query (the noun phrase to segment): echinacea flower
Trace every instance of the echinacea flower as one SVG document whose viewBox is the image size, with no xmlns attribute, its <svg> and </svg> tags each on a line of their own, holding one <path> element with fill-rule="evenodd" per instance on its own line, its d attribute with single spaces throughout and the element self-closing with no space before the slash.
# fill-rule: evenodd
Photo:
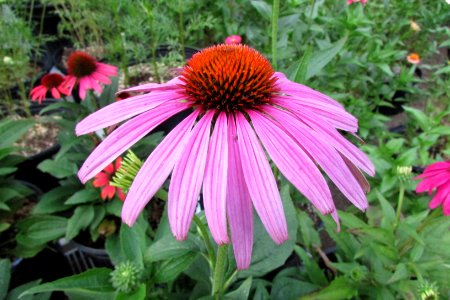
<svg viewBox="0 0 450 300">
<path fill-rule="evenodd" d="M 265 150 L 281 172 L 323 214 L 331 214 L 337 221 L 337 213 L 327 182 L 319 169 L 318 164 L 348 199 L 360 209 L 365 210 L 368 204 L 364 191 L 368 186 L 360 169 L 370 175 L 374 175 L 374 167 L 364 153 L 342 136 L 338 130 L 348 131 L 353 134 L 358 130 L 357 119 L 345 111 L 343 106 L 327 96 L 303 85 L 290 81 L 282 73 L 274 72 L 268 60 L 257 51 L 245 45 L 227 45 L 223 44 L 204 49 L 189 60 L 181 75 L 163 84 L 148 83 L 125 91 L 145 93 L 112 104 L 88 116 L 75 127 L 78 136 L 132 118 L 114 131 L 93 151 L 80 169 L 78 176 L 84 183 L 123 152 L 171 116 L 188 109 L 193 111 L 171 131 L 148 157 L 133 181 L 122 211 L 122 220 L 129 225 L 133 225 L 140 213 L 172 172 L 168 195 L 168 214 L 171 230 L 177 240 L 185 240 L 202 189 L 205 213 L 213 238 L 219 245 L 229 243 L 228 223 L 238 269 L 249 268 L 253 242 L 253 206 L 274 243 L 281 244 L 289 238 L 282 201 Z"/>
<path fill-rule="evenodd" d="M 32 101 L 38 101 L 39 104 L 41 104 L 43 99 L 45 98 L 48 92 L 50 92 L 53 98 L 57 99 L 61 98 L 61 84 L 65 78 L 63 76 L 57 73 L 51 73 L 44 75 L 41 79 L 40 84 L 31 90 L 30 95 Z"/>
<path fill-rule="evenodd" d="M 239 44 L 243 41 L 242 40 L 241 36 L 237 35 L 231 35 L 233 36 L 228 36 L 225 40 L 225 44 Z"/>
<path fill-rule="evenodd" d="M 443 162 L 438 162 L 431 164 L 425 168 L 424 172 L 420 175 L 414 179 L 424 179 L 416 186 L 416 192 L 419 193 L 427 192 L 431 195 L 434 189 L 436 189 L 436 192 L 429 204 L 429 209 L 434 209 L 442 205 L 444 215 L 449 216 L 450 214 L 450 161 Z"/>
<path fill-rule="evenodd" d="M 94 187 L 101 188 L 101 198 L 104 200 L 110 199 L 109 200 L 113 199 L 116 193 L 120 200 L 124 201 L 126 196 L 121 189 L 111 185 L 110 182 L 111 182 L 116 171 L 121 167 L 122 159 L 123 158 L 119 157 L 114 162 L 109 164 L 99 173 L 95 177 L 93 184 Z"/>
<path fill-rule="evenodd" d="M 412 53 L 407 56 L 407 61 L 410 63 L 415 64 L 419 64 L 421 62 L 419 54 L 415 53 Z"/>
<path fill-rule="evenodd" d="M 364 5 L 366 4 L 367 0 L 347 0 L 347 4 L 350 5 L 354 3 L 360 2 Z"/>
<path fill-rule="evenodd" d="M 68 66 L 68 75 L 66 76 L 64 81 L 61 85 L 66 95 L 70 95 L 74 87 L 78 84 L 79 90 L 79 95 L 82 100 L 86 97 L 87 90 L 93 89 L 98 93 L 102 93 L 102 86 L 98 83 L 108 84 L 112 83 L 109 77 L 118 75 L 117 67 L 99 62 L 92 56 L 81 51 L 75 51 L 69 56 L 67 64 Z"/>
</svg>

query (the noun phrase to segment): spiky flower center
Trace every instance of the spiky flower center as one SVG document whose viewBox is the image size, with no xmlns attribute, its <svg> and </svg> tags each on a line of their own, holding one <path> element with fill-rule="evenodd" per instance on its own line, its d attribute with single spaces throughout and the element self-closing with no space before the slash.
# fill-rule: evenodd
<svg viewBox="0 0 450 300">
<path fill-rule="evenodd" d="M 194 105 L 201 106 L 204 110 L 215 109 L 222 111 L 231 111 L 242 110 L 259 106 L 270 102 L 273 93 L 278 92 L 276 85 L 276 79 L 273 75 L 274 71 L 269 62 L 265 57 L 255 50 L 245 45 L 227 45 L 224 44 L 210 47 L 194 55 L 185 67 L 180 78 L 185 83 L 184 87 L 187 100 L 192 101 Z"/>
<path fill-rule="evenodd" d="M 75 51 L 69 56 L 68 61 L 68 73 L 78 78 L 82 78 L 82 77 L 91 75 L 96 69 L 96 59 L 90 55 L 86 53 L 79 51 Z"/>
<path fill-rule="evenodd" d="M 42 77 L 41 80 L 41 85 L 42 85 L 48 89 L 56 88 L 57 87 L 61 84 L 64 79 L 62 75 L 55 73 L 50 73 L 52 74 L 47 74 Z"/>
</svg>

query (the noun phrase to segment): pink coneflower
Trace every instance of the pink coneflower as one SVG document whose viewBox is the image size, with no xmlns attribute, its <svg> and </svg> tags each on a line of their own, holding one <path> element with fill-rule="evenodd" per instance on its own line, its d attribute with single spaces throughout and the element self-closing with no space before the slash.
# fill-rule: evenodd
<svg viewBox="0 0 450 300">
<path fill-rule="evenodd" d="M 423 174 L 419 175 L 414 179 L 424 179 L 417 185 L 416 192 L 419 193 L 427 192 L 431 194 L 435 188 L 436 192 L 429 204 L 429 209 L 434 209 L 442 205 L 444 215 L 449 216 L 450 214 L 450 160 L 445 162 L 437 162 L 432 164 L 425 168 Z"/>
<path fill-rule="evenodd" d="M 420 58 L 419 54 L 415 53 L 410 53 L 412 54 L 409 54 L 406 58 L 407 61 L 415 65 L 418 65 L 416 64 L 420 63 Z"/>
<path fill-rule="evenodd" d="M 241 36 L 237 35 L 231 35 L 233 36 L 228 36 L 225 40 L 225 44 L 239 44 L 243 41 L 242 40 Z"/>
<path fill-rule="evenodd" d="M 97 61 L 95 58 L 88 54 L 80 51 L 75 51 L 69 56 L 67 64 L 68 64 L 68 74 L 61 86 L 64 90 L 65 95 L 70 95 L 74 87 L 78 84 L 79 90 L 79 95 L 81 99 L 85 99 L 87 90 L 92 89 L 98 93 L 102 93 L 102 86 L 98 83 L 111 84 L 110 76 L 116 76 L 118 71 L 117 67 L 102 63 Z"/>
<path fill-rule="evenodd" d="M 78 175 L 83 182 L 91 178 L 106 165 L 168 118 L 184 110 L 193 109 L 192 113 L 176 126 L 150 155 L 138 173 L 130 189 L 122 211 L 122 220 L 131 226 L 144 208 L 172 172 L 168 200 L 168 216 L 171 229 L 177 241 L 186 239 L 201 189 L 203 193 L 205 213 L 212 236 L 218 244 L 229 243 L 228 223 L 238 268 L 245 269 L 250 265 L 253 240 L 253 206 L 270 236 L 279 245 L 288 239 L 288 232 L 282 203 L 275 179 L 265 151 L 288 180 L 305 195 L 322 214 L 331 214 L 337 219 L 336 209 L 327 183 L 319 169 L 318 164 L 350 200 L 362 211 L 369 206 L 362 187 L 366 184 L 360 169 L 371 175 L 375 173 L 372 163 L 360 150 L 342 136 L 337 129 L 353 133 L 357 131 L 357 119 L 345 111 L 342 105 L 315 90 L 288 80 L 282 73 L 274 72 L 268 60 L 255 50 L 245 45 L 223 45 L 207 48 L 194 55 L 185 67 L 181 75 L 163 84 L 149 83 L 125 91 L 146 93 L 111 104 L 87 117 L 76 126 L 77 135 L 89 133 L 133 117 L 109 135 L 91 154 L 81 168 Z"/>
<path fill-rule="evenodd" d="M 39 104 L 41 104 L 43 99 L 44 99 L 49 91 L 54 99 L 58 99 L 61 98 L 61 90 L 60 86 L 64 79 L 62 75 L 55 73 L 45 74 L 41 79 L 40 84 L 31 90 L 30 94 L 32 101 L 38 101 Z"/>
<path fill-rule="evenodd" d="M 347 4 L 350 5 L 354 3 L 360 2 L 364 5 L 366 4 L 367 0 L 347 0 Z"/>
<path fill-rule="evenodd" d="M 94 187 L 101 188 L 101 198 L 104 200 L 110 199 L 109 200 L 113 199 L 116 193 L 120 200 L 124 201 L 126 196 L 121 189 L 114 186 L 110 185 L 110 181 L 111 181 L 116 171 L 121 167 L 122 159 L 120 156 L 115 161 L 115 162 L 108 165 L 99 173 L 95 177 L 93 184 Z"/>
</svg>

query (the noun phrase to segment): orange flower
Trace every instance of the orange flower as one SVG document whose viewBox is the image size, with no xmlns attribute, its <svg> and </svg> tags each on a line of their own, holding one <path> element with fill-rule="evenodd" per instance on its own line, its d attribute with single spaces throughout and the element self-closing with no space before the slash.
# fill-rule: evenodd
<svg viewBox="0 0 450 300">
<path fill-rule="evenodd" d="M 407 61 L 413 64 L 419 64 L 421 61 L 419 54 L 415 53 L 412 53 L 407 56 Z"/>
</svg>

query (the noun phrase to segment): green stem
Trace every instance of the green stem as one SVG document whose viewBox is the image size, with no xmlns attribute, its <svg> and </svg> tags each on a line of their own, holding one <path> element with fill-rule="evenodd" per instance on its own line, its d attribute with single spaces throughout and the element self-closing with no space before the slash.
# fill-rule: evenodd
<svg viewBox="0 0 450 300">
<path fill-rule="evenodd" d="M 271 33 L 272 41 L 272 63 L 275 70 L 277 70 L 277 37 L 278 25 L 279 7 L 280 1 L 278 0 L 273 0 L 272 13 L 272 35 Z"/>
<path fill-rule="evenodd" d="M 402 208 L 403 204 L 405 188 L 403 183 L 401 182 L 400 181 L 400 185 L 398 201 L 396 213 L 396 216 L 394 224 L 394 228 L 396 228 L 398 225 L 400 218 Z"/>
<path fill-rule="evenodd" d="M 213 245 L 209 237 L 206 227 L 197 215 L 196 216 L 195 214 L 193 219 L 197 226 L 199 231 L 200 235 L 204 242 L 210 259 L 211 267 L 214 267 L 215 259 L 215 253 Z"/>
<path fill-rule="evenodd" d="M 226 264 L 227 254 L 228 245 L 224 245 L 218 246 L 217 257 L 214 270 L 212 296 L 214 296 L 214 299 L 221 299 L 224 292 L 224 276 Z"/>
</svg>

